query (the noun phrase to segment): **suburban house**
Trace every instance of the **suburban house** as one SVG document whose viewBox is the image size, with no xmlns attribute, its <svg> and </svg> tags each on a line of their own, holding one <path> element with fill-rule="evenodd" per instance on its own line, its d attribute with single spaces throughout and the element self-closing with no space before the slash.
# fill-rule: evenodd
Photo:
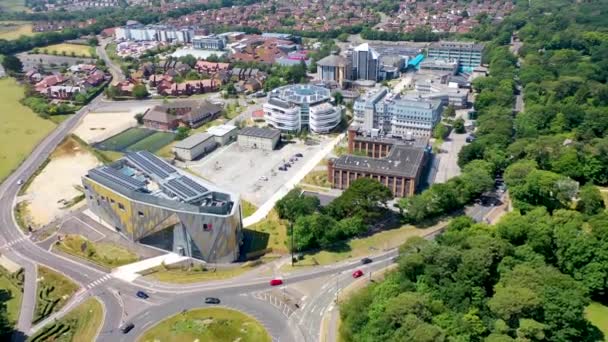
<svg viewBox="0 0 608 342">
<path fill-rule="evenodd" d="M 150 109 L 145 113 L 143 118 L 144 126 L 151 129 L 168 131 L 173 130 L 180 126 L 184 126 L 193 128 L 198 127 L 218 116 L 222 110 L 221 106 L 205 101 L 180 101 L 156 106 Z"/>
</svg>

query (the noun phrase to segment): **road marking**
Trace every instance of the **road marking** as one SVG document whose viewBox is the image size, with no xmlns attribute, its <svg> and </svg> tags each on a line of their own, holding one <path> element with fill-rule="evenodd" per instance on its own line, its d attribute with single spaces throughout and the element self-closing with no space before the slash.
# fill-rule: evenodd
<svg viewBox="0 0 608 342">
<path fill-rule="evenodd" d="M 22 237 L 15 240 L 10 241 L 5 244 L 1 246 L 0 245 L 0 249 L 7 248 L 12 246 L 23 241 L 27 240 L 29 238 L 27 237 Z"/>
</svg>

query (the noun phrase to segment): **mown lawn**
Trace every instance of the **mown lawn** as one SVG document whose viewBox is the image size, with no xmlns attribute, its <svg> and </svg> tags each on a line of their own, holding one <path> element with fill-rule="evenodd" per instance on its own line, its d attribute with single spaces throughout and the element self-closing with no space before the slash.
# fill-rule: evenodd
<svg viewBox="0 0 608 342">
<path fill-rule="evenodd" d="M 206 308 L 202 309 L 197 309 L 178 314 L 160 323 L 143 334 L 138 340 L 139 342 L 168 341 L 199 341 L 232 342 L 236 341 L 243 342 L 260 342 L 271 341 L 269 334 L 261 324 L 253 318 L 243 313 L 233 310 L 222 308 Z"/>
<path fill-rule="evenodd" d="M 101 303 L 95 298 L 89 298 L 58 320 L 42 328 L 36 335 L 32 336 L 29 340 L 31 342 L 54 341 L 58 342 L 79 341 L 95 341 L 100 327 L 102 323 L 104 311 Z"/>
<path fill-rule="evenodd" d="M 38 266 L 38 281 L 36 303 L 33 320 L 33 324 L 39 322 L 53 313 L 61 309 L 70 298 L 79 288 L 74 282 L 61 274 L 42 266 Z"/>
<path fill-rule="evenodd" d="M 139 260 L 138 256 L 125 248 L 115 244 L 103 242 L 98 243 L 90 241 L 79 235 L 66 235 L 59 244 L 55 245 L 57 249 L 68 254 L 76 256 L 90 261 L 103 267 L 112 268 L 131 263 Z"/>
<path fill-rule="evenodd" d="M 152 270 L 146 271 L 147 277 L 161 282 L 185 284 L 205 281 L 226 279 L 238 276 L 248 271 L 252 270 L 252 267 L 246 266 L 223 269 L 203 269 L 199 266 L 195 266 L 191 269 L 185 268 L 175 268 L 159 266 Z"/>
<path fill-rule="evenodd" d="M 127 150 L 128 152 L 135 151 L 146 150 L 153 153 L 160 150 L 164 147 L 169 145 L 174 140 L 175 134 L 167 132 L 157 132 L 147 137 L 128 147 Z"/>
<path fill-rule="evenodd" d="M 64 43 L 59 44 L 51 45 L 44 47 L 37 48 L 40 53 L 62 55 L 70 57 L 70 56 L 81 57 L 94 57 L 96 54 L 94 49 L 89 46 L 85 45 L 74 44 Z"/>
<path fill-rule="evenodd" d="M 605 341 L 608 341 L 608 306 L 603 305 L 597 302 L 592 302 L 586 309 L 585 314 L 587 319 L 603 333 Z"/>
<path fill-rule="evenodd" d="M 33 26 L 31 23 L 24 21 L 0 21 L 0 39 L 13 40 L 18 38 L 22 36 L 32 36 L 36 34 L 36 33 L 32 31 Z"/>
<path fill-rule="evenodd" d="M 0 80 L 0 182 L 4 180 L 30 153 L 33 149 L 55 126 L 53 122 L 41 118 L 28 108 L 20 104 L 19 101 L 24 95 L 24 89 L 12 78 L 4 78 Z"/>
<path fill-rule="evenodd" d="M 268 235 L 266 248 L 272 248 L 273 252 L 280 253 L 287 253 L 288 249 L 286 244 L 287 240 L 287 221 L 279 218 L 275 209 L 273 209 L 263 220 L 247 228 L 247 229 Z"/>
</svg>

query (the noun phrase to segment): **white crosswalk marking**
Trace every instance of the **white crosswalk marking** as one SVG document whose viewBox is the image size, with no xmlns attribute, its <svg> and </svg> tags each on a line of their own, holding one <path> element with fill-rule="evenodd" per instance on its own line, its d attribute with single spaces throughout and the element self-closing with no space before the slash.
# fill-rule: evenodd
<svg viewBox="0 0 608 342">
<path fill-rule="evenodd" d="M 27 237 L 21 237 L 21 238 L 7 242 L 7 243 L 1 246 L 0 245 L 0 249 L 5 248 L 11 247 L 12 246 L 23 241 L 27 240 L 29 238 Z"/>
<path fill-rule="evenodd" d="M 108 274 L 94 281 L 93 281 L 85 286 L 87 289 L 91 289 L 99 285 L 100 285 L 112 277 L 110 276 L 112 275 Z"/>
</svg>

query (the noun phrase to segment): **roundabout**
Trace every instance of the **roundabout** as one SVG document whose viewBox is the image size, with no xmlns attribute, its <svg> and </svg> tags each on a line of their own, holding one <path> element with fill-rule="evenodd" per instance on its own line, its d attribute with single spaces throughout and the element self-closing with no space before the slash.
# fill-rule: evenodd
<svg viewBox="0 0 608 342">
<path fill-rule="evenodd" d="M 220 306 L 212 307 L 200 308 L 184 311 L 162 321 L 145 332 L 138 339 L 139 342 L 165 341 L 193 341 L 197 340 L 204 341 L 231 342 L 237 340 L 243 342 L 271 342 L 270 336 L 264 327 L 254 318 L 241 312 Z"/>
</svg>

